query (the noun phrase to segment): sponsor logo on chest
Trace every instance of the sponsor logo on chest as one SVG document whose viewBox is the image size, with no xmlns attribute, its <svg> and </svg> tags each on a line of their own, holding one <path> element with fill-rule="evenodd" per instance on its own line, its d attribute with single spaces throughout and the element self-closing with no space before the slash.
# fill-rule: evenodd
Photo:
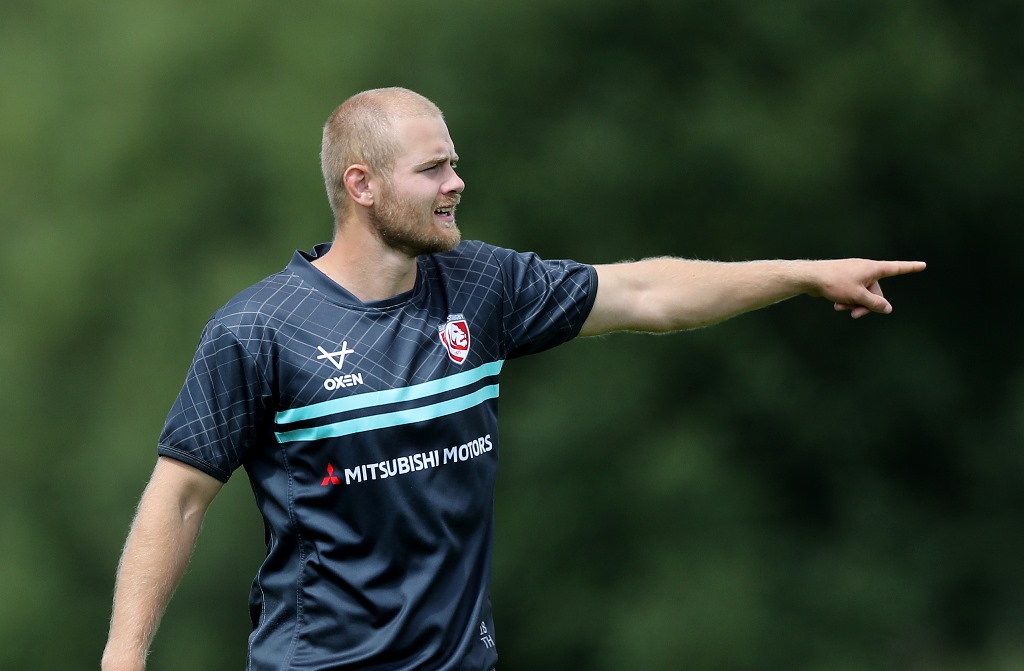
<svg viewBox="0 0 1024 671">
<path fill-rule="evenodd" d="M 323 385 L 326 390 L 331 391 L 344 388 L 353 387 L 363 384 L 362 374 L 358 372 L 344 374 L 340 374 L 345 362 L 346 355 L 351 354 L 355 354 L 355 350 L 348 347 L 347 341 L 343 341 L 340 349 L 329 353 L 322 345 L 317 348 L 321 354 L 315 358 L 319 360 L 327 360 L 331 362 L 339 372 L 339 374 L 330 376 L 324 381 Z"/>
</svg>

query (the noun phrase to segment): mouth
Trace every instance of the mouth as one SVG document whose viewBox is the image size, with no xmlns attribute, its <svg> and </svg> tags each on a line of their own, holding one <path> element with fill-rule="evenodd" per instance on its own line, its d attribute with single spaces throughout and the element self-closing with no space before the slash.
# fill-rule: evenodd
<svg viewBox="0 0 1024 671">
<path fill-rule="evenodd" d="M 433 214 L 439 219 L 447 223 L 454 223 L 454 214 L 456 206 L 454 202 L 453 204 L 445 205 L 437 208 L 433 210 Z"/>
</svg>

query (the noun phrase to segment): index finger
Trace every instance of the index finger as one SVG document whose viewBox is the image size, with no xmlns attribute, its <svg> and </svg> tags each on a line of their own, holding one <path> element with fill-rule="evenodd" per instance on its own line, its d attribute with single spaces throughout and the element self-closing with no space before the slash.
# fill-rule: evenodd
<svg viewBox="0 0 1024 671">
<path fill-rule="evenodd" d="M 927 264 L 922 261 L 882 261 L 881 264 L 882 277 L 888 277 L 924 271 Z"/>
</svg>

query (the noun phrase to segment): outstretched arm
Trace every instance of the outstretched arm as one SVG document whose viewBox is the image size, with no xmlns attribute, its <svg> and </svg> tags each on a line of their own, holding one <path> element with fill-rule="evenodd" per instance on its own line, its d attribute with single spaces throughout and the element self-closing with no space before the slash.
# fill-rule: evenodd
<svg viewBox="0 0 1024 671">
<path fill-rule="evenodd" d="M 885 278 L 924 270 L 926 263 L 918 262 L 851 259 L 815 261 L 710 262 L 670 258 L 657 258 L 636 262 L 596 266 L 599 279 L 595 304 L 580 334 L 585 336 L 620 331 L 666 332 L 701 327 L 802 294 L 823 297 L 833 302 L 837 310 L 851 310 L 855 319 L 870 312 L 889 313 L 893 309 L 882 294 L 879 281 Z"/>
<path fill-rule="evenodd" d="M 145 668 L 145 660 L 153 635 L 188 562 L 208 506 L 223 483 L 197 469 L 172 459 L 161 456 L 143 495 L 124 549 L 119 567 L 109 635 L 102 662 L 102 671 L 140 671 Z"/>
</svg>

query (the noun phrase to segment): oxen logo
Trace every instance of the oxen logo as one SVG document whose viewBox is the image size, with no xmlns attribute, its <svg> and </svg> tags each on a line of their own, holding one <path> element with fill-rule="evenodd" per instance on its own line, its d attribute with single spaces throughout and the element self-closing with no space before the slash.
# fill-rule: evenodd
<svg viewBox="0 0 1024 671">
<path fill-rule="evenodd" d="M 342 369 L 347 354 L 355 354 L 354 350 L 348 348 L 347 341 L 343 341 L 341 349 L 334 352 L 329 352 L 321 346 L 318 346 L 318 349 L 322 354 L 316 357 L 318 360 L 322 360 L 326 359 L 336 366 L 338 370 Z"/>
<path fill-rule="evenodd" d="M 468 323 L 462 314 L 449 315 L 447 321 L 438 327 L 440 340 L 445 347 L 451 360 L 457 364 L 463 364 L 468 355 L 471 343 Z"/>
<path fill-rule="evenodd" d="M 324 388 L 331 392 L 341 388 L 347 388 L 364 384 L 361 372 L 352 373 L 328 377 L 323 384 Z M 346 355 L 355 354 L 355 350 L 348 347 L 347 341 L 343 341 L 341 348 L 337 351 L 329 352 L 322 346 L 318 346 L 318 350 L 322 353 L 316 357 L 319 360 L 328 360 L 336 367 L 338 371 L 341 371 L 345 363 Z"/>
</svg>

